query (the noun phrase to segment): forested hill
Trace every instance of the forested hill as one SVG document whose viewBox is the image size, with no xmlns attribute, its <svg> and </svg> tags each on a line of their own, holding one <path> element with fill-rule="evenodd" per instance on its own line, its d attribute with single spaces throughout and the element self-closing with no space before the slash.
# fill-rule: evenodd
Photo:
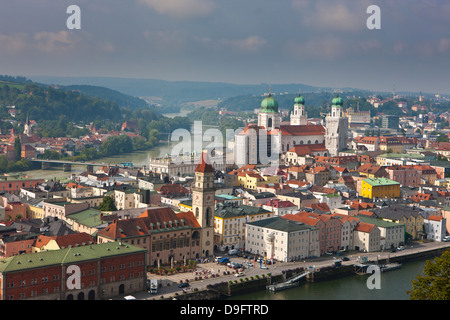
<svg viewBox="0 0 450 320">
<path fill-rule="evenodd" d="M 77 91 L 85 95 L 115 102 L 122 107 L 133 109 L 140 108 L 144 108 L 148 106 L 146 102 L 139 98 L 125 94 L 115 90 L 104 87 L 88 85 L 70 85 L 61 87 L 61 89 L 68 91 Z"/>
<path fill-rule="evenodd" d="M 15 119 L 19 121 L 25 121 L 27 116 L 31 119 L 38 121 L 45 120 L 58 120 L 62 116 L 71 121 L 84 121 L 88 122 L 98 120 L 104 120 L 119 121 L 127 111 L 123 109 L 115 102 L 85 95 L 79 92 L 73 91 L 67 91 L 26 81 L 15 82 L 8 78 L 6 82 L 4 77 L 0 77 L 0 117 L 3 119 L 11 118 L 10 112 L 13 105 L 16 112 Z"/>
</svg>

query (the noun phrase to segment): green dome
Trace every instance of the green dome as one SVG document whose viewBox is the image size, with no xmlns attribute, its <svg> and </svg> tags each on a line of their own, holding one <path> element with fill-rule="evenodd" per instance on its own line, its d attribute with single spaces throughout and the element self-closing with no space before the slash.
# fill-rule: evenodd
<svg viewBox="0 0 450 320">
<path fill-rule="evenodd" d="M 343 106 L 343 99 L 341 97 L 337 96 L 334 99 L 333 97 L 332 104 L 332 105 L 341 106 Z"/>
<path fill-rule="evenodd" d="M 276 99 L 270 94 L 269 95 L 269 96 L 263 99 L 261 103 L 261 108 L 260 112 L 278 113 L 278 103 Z"/>
<path fill-rule="evenodd" d="M 303 105 L 305 104 L 305 100 L 303 96 L 302 97 L 300 93 L 299 96 L 296 97 L 294 101 L 295 104 L 298 105 Z"/>
</svg>

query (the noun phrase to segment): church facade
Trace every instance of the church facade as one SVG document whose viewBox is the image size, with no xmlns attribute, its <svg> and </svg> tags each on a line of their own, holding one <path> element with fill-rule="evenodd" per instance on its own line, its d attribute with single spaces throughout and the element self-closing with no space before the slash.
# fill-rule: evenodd
<svg viewBox="0 0 450 320">
<path fill-rule="evenodd" d="M 248 124 L 242 131 L 235 135 L 235 147 L 234 151 L 235 159 L 235 164 L 239 167 L 250 164 L 257 164 L 268 165 L 278 163 L 282 155 L 296 146 L 301 145 L 308 146 L 313 150 L 320 150 L 327 149 L 328 152 L 322 152 L 319 154 L 312 154 L 312 156 L 332 156 L 346 148 L 346 144 L 348 136 L 348 119 L 345 118 L 342 111 L 342 99 L 339 97 L 334 98 L 332 102 L 332 109 L 330 113 L 326 118 L 326 126 L 311 124 L 308 121 L 305 105 L 305 98 L 300 94 L 294 99 L 294 108 L 290 115 L 290 122 L 282 122 L 281 114 L 278 109 L 278 103 L 271 93 L 261 101 L 261 107 L 258 114 L 258 124 Z"/>
</svg>

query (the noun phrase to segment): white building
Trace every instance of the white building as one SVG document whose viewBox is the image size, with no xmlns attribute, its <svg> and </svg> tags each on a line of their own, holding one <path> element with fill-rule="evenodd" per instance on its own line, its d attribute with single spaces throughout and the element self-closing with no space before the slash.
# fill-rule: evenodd
<svg viewBox="0 0 450 320">
<path fill-rule="evenodd" d="M 446 235 L 446 219 L 442 217 L 436 216 L 432 215 L 434 216 L 430 216 L 426 219 L 424 219 L 424 223 L 426 238 L 430 240 L 437 241 L 442 241 L 442 240 Z"/>
<path fill-rule="evenodd" d="M 354 249 L 358 251 L 367 252 L 372 252 L 380 250 L 380 237 L 381 239 L 380 231 L 375 225 L 368 223 L 363 222 L 359 222 L 355 228 L 353 233 L 354 245 Z"/>
<path fill-rule="evenodd" d="M 246 224 L 246 243 L 245 247 L 246 251 L 255 254 L 271 259 L 285 262 L 320 256 L 319 241 L 319 232 L 317 228 L 298 222 L 278 217 L 275 217 Z"/>
<path fill-rule="evenodd" d="M 348 131 L 348 118 L 343 115 L 343 100 L 338 96 L 332 100 L 331 111 L 326 117 L 325 121 L 326 125 L 325 144 L 326 149 L 328 149 L 330 156 L 338 156 L 340 151 L 347 149 Z"/>
<path fill-rule="evenodd" d="M 281 155 L 289 150 L 296 145 L 314 145 L 317 150 L 317 145 L 321 145 L 323 150 L 325 141 L 325 128 L 321 125 L 310 124 L 307 120 L 303 97 L 299 96 L 295 98 L 294 111 L 290 114 L 291 119 L 289 124 L 282 124 L 277 100 L 270 94 L 261 101 L 261 107 L 258 113 L 258 124 L 247 125 L 242 131 L 235 135 L 234 153 L 235 157 L 235 163 L 240 167 L 250 164 L 270 164 L 270 161 L 279 161 Z"/>
<path fill-rule="evenodd" d="M 392 248 L 396 248 L 401 245 L 405 244 L 405 225 L 369 217 L 361 215 L 356 216 L 363 222 L 375 225 L 380 232 L 380 237 L 379 248 L 376 250 L 388 250 Z"/>
</svg>

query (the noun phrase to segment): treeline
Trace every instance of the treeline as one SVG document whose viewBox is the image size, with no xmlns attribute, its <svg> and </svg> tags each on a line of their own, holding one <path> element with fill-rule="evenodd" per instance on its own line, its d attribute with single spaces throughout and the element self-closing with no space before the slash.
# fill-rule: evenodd
<svg viewBox="0 0 450 320">
<path fill-rule="evenodd" d="M 13 86 L 6 84 L 0 85 L 0 116 L 4 119 L 9 117 L 7 106 L 14 106 L 18 113 L 15 118 L 17 121 L 25 121 L 27 116 L 31 119 L 35 120 L 39 122 L 43 120 L 58 120 L 60 116 L 65 116 L 73 122 L 83 121 L 86 122 L 103 119 L 109 119 L 116 122 L 124 118 L 124 111 L 115 103 L 111 101 L 105 101 L 99 98 L 89 97 L 76 92 L 59 90 L 51 87 L 46 87 L 31 83 L 26 83 L 21 87 Z"/>
<path fill-rule="evenodd" d="M 202 121 L 202 125 L 216 125 L 221 132 L 224 138 L 226 137 L 226 130 L 231 129 L 235 130 L 244 127 L 244 122 L 236 117 L 225 115 L 220 115 L 218 110 L 214 108 L 201 107 L 187 114 L 187 117 L 192 124 L 195 121 Z"/>
</svg>

